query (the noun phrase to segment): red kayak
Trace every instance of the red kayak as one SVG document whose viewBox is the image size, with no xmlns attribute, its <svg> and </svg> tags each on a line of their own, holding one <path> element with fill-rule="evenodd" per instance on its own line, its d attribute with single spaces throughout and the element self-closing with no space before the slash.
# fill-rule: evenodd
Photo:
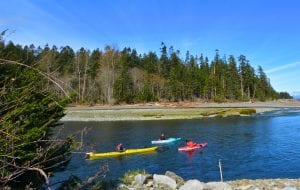
<svg viewBox="0 0 300 190">
<path fill-rule="evenodd" d="M 187 146 L 179 147 L 178 150 L 181 151 L 190 151 L 201 148 L 205 147 L 208 143 L 206 142 L 204 143 L 196 143 L 192 146 Z"/>
</svg>

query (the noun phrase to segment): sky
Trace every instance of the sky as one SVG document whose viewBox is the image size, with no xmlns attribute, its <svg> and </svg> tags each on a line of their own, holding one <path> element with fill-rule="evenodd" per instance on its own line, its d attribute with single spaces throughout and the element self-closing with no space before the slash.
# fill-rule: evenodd
<svg viewBox="0 0 300 190">
<path fill-rule="evenodd" d="M 217 48 L 221 56 L 233 55 L 237 57 L 243 53 L 255 69 L 259 64 L 263 68 L 270 80 L 273 87 L 278 91 L 286 91 L 293 95 L 300 93 L 300 1 L 295 0 L 198 0 L 115 0 L 8 0 L 1 0 L 0 31 L 10 29 L 4 40 L 24 45 L 34 44 L 35 46 L 54 45 L 58 47 L 68 45 L 77 50 L 83 47 L 92 50 L 97 48 L 103 49 L 105 45 L 111 45 L 120 49 L 127 47 L 135 48 L 140 53 L 146 53 L 153 50 L 159 54 L 161 42 L 180 50 L 180 55 L 183 59 L 188 49 L 192 55 L 198 55 L 202 53 L 211 60 Z"/>
</svg>

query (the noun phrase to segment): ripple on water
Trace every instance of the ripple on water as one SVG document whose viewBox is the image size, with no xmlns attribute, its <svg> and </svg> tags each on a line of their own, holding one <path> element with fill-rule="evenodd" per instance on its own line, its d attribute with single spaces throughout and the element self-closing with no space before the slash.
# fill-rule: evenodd
<svg viewBox="0 0 300 190">
<path fill-rule="evenodd" d="M 246 178 L 256 179 L 257 178 L 300 178 L 300 115 L 299 110 L 280 110 L 248 117 L 207 118 L 196 120 L 186 120 L 118 122 L 66 122 L 65 127 L 62 132 L 66 134 L 70 134 L 88 126 L 90 130 L 88 134 L 85 138 L 83 142 L 96 145 L 95 149 L 100 152 L 110 151 L 114 149 L 115 145 L 121 142 L 127 147 L 138 147 L 151 146 L 151 140 L 157 139 L 161 132 L 171 137 L 181 137 L 183 140 L 176 143 L 161 147 L 156 153 L 152 154 L 126 156 L 119 158 L 111 158 L 95 160 L 85 160 L 83 155 L 78 154 L 74 154 L 69 165 L 65 171 L 55 173 L 51 180 L 53 182 L 62 180 L 72 174 L 84 178 L 91 176 L 96 173 L 103 164 L 108 163 L 110 170 L 106 179 L 121 177 L 127 170 L 144 169 L 151 173 L 163 173 L 167 170 L 173 171 L 187 180 L 195 178 L 204 181 L 208 181 L 219 180 L 219 173 L 218 162 L 221 158 L 224 179 L 228 180 Z M 178 152 L 177 147 L 181 146 L 185 143 L 185 139 L 191 139 L 197 142 L 208 142 L 208 146 L 202 150 L 198 150 L 190 154 L 183 152 Z"/>
</svg>

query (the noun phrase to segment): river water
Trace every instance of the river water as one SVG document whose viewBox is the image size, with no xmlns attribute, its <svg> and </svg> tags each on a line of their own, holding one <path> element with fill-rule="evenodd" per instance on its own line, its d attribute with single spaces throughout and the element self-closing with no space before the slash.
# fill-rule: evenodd
<svg viewBox="0 0 300 190">
<path fill-rule="evenodd" d="M 151 140 L 157 139 L 162 131 L 169 137 L 181 137 L 183 140 L 176 143 L 161 147 L 156 153 L 131 155 L 117 158 L 109 158 L 93 160 L 85 159 L 84 154 L 73 154 L 70 162 L 65 171 L 56 172 L 51 179 L 52 184 L 67 178 L 71 175 L 75 175 L 83 179 L 94 175 L 103 164 L 108 163 L 109 171 L 105 179 L 116 179 L 122 176 L 126 172 L 130 170 L 143 169 L 150 173 L 163 174 L 168 170 L 172 171 L 186 179 L 198 179 L 205 182 L 210 181 L 220 181 L 218 161 L 221 160 L 223 175 L 224 180 L 268 178 L 300 178 L 300 110 L 281 110 L 247 117 L 208 118 L 195 120 L 142 121 L 102 122 L 65 122 L 65 126 L 61 133 L 65 135 L 75 133 L 86 127 L 88 131 L 84 138 L 84 143 L 86 147 L 92 146 L 97 152 L 102 152 L 113 151 L 115 147 L 118 143 L 122 143 L 126 148 L 134 148 L 151 146 Z M 185 144 L 184 139 L 191 139 L 196 142 L 208 142 L 208 146 L 201 150 L 198 150 L 191 153 L 178 152 L 177 148 Z"/>
</svg>

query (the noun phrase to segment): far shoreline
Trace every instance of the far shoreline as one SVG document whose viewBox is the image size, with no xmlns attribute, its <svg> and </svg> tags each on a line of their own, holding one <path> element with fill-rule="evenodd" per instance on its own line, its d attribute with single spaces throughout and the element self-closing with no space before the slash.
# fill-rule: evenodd
<svg viewBox="0 0 300 190">
<path fill-rule="evenodd" d="M 146 120 L 162 120 L 185 119 L 197 119 L 209 117 L 245 116 L 250 115 L 254 109 L 256 113 L 260 113 L 284 109 L 300 109 L 300 101 L 296 100 L 275 100 L 277 101 L 257 102 L 240 102 L 218 103 L 196 102 L 173 102 L 136 104 L 116 105 L 100 105 L 90 106 L 78 105 L 67 107 L 65 116 L 60 121 L 123 121 Z"/>
<path fill-rule="evenodd" d="M 69 110 L 78 110 L 93 109 L 91 110 L 100 109 L 137 109 L 142 108 L 140 109 L 151 108 L 206 108 L 248 108 L 253 107 L 260 108 L 258 107 L 267 108 L 300 108 L 300 100 L 290 99 L 279 99 L 281 100 L 267 101 L 263 102 L 261 101 L 249 102 L 251 101 L 229 102 L 220 102 L 222 103 L 212 102 L 199 101 L 191 102 L 152 102 L 148 103 L 126 104 L 118 104 L 114 105 L 106 104 L 98 104 L 90 106 L 86 105 L 70 105 L 66 108 Z"/>
</svg>

